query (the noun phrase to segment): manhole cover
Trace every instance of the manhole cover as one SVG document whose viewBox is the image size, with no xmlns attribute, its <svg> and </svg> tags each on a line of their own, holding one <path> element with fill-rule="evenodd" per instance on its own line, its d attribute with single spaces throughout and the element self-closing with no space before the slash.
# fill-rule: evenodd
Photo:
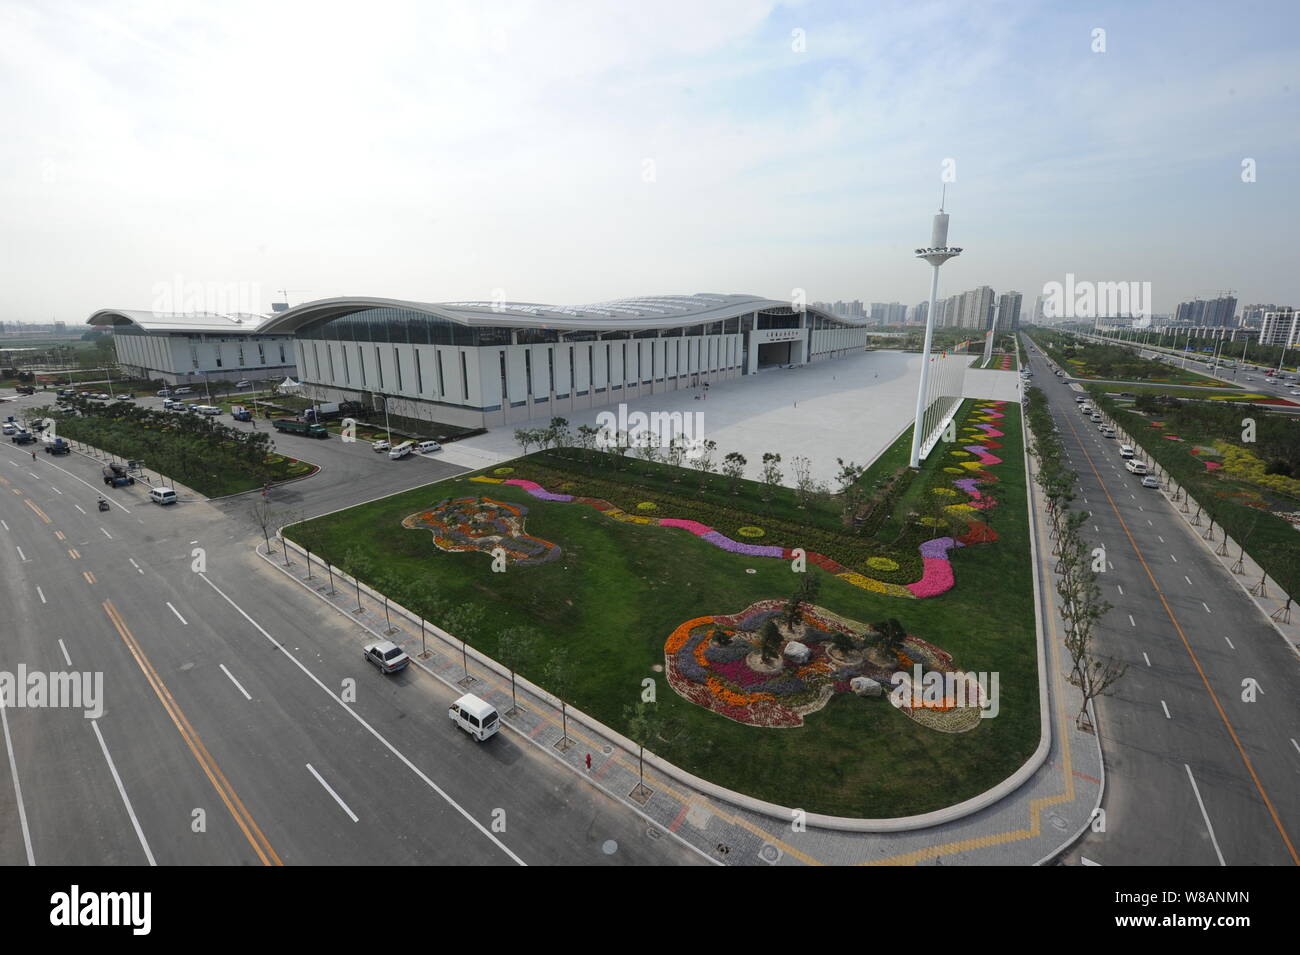
<svg viewBox="0 0 1300 955">
<path fill-rule="evenodd" d="M 610 745 L 607 744 L 602 747 L 602 753 L 606 755 L 611 754 L 614 748 Z"/>
<path fill-rule="evenodd" d="M 602 852 L 607 855 L 612 855 L 616 853 L 618 849 L 618 843 L 614 840 L 606 840 L 602 845 Z"/>
<path fill-rule="evenodd" d="M 647 835 L 651 838 L 657 840 L 662 838 L 662 832 L 656 828 L 652 827 L 647 829 Z"/>
<path fill-rule="evenodd" d="M 1053 827 L 1060 831 L 1065 831 L 1068 824 L 1064 818 L 1052 812 L 1049 816 L 1049 821 Z"/>
</svg>

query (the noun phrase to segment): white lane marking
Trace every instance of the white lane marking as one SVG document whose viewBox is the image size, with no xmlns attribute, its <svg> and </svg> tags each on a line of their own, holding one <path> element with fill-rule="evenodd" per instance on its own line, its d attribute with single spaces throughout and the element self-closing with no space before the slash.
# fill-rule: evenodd
<svg viewBox="0 0 1300 955">
<path fill-rule="evenodd" d="M 79 505 L 74 504 L 74 507 L 80 512 L 84 515 L 87 513 Z"/>
<path fill-rule="evenodd" d="M 140 825 L 116 767 L 109 752 L 96 720 L 92 720 L 91 725 L 100 745 L 130 819 L 150 866 L 156 866 L 156 862 Z"/>
<path fill-rule="evenodd" d="M 13 466 L 18 467 L 20 466 L 14 461 L 10 460 L 10 462 Z"/>
<path fill-rule="evenodd" d="M 35 865 L 30 835 L 13 748 L 7 721 L 7 708 L 4 702 L 4 694 L 0 694 L 0 725 L 3 729 L 10 770 L 13 780 L 17 809 L 25 847 L 27 863 L 30 867 Z"/>
<path fill-rule="evenodd" d="M 1095 523 L 1094 525 L 1094 531 L 1098 533 L 1099 533 L 1099 528 Z"/>
<path fill-rule="evenodd" d="M 1117 584 L 1118 585 L 1116 585 L 1120 595 L 1122 596 L 1124 593 L 1122 586 Z"/>
<path fill-rule="evenodd" d="M 136 562 L 133 558 L 128 558 L 129 561 L 139 574 L 144 574 L 144 572 Z"/>
<path fill-rule="evenodd" d="M 1187 575 L 1184 575 L 1184 578 L 1188 585 L 1192 585 L 1192 583 Z"/>
<path fill-rule="evenodd" d="M 1139 511 L 1144 511 L 1144 509 L 1140 504 L 1138 507 Z"/>
<path fill-rule="evenodd" d="M 1143 652 L 1143 656 L 1147 666 L 1150 667 L 1151 663 L 1147 654 L 1144 650 Z"/>
<path fill-rule="evenodd" d="M 102 526 L 100 529 L 105 535 L 109 540 L 113 539 L 111 534 L 105 529 Z"/>
<path fill-rule="evenodd" d="M 188 625 L 185 619 L 170 602 L 166 602 L 167 605 L 183 625 Z"/>
<path fill-rule="evenodd" d="M 0 525 L 3 525 L 3 527 L 5 531 L 9 531 L 10 530 L 7 524 L 7 523 L 2 520 L 0 520 Z"/>
<path fill-rule="evenodd" d="M 241 693 L 245 696 L 246 699 L 251 701 L 251 696 L 226 667 L 224 664 L 219 664 L 220 668 Z"/>
<path fill-rule="evenodd" d="M 79 477 L 56 464 L 49 462 L 48 466 L 63 473 L 74 480 L 84 485 L 91 490 L 98 494 L 98 489 L 94 486 Z M 115 505 L 120 508 L 126 513 L 131 513 L 130 509 L 119 503 Z"/>
<path fill-rule="evenodd" d="M 1230 648 L 1235 650 L 1235 647 L 1229 638 L 1225 635 L 1224 639 L 1228 644 Z"/>
<path fill-rule="evenodd" d="M 62 638 L 58 638 L 58 643 L 65 659 L 66 665 L 70 668 L 72 667 L 72 663 L 66 647 Z"/>
<path fill-rule="evenodd" d="M 1162 698 L 1161 703 L 1165 715 L 1167 719 L 1172 719 L 1168 708 L 1166 703 Z"/>
<path fill-rule="evenodd" d="M 62 496 L 63 492 L 56 487 L 50 484 L 50 489 L 55 493 Z"/>
<path fill-rule="evenodd" d="M 1220 866 L 1227 866 L 1221 852 L 1211 823 L 1207 813 L 1197 785 L 1189 765 L 1185 764 L 1186 770 L 1205 823 Z"/>
<path fill-rule="evenodd" d="M 1129 613 L 1128 618 L 1131 626 L 1136 627 L 1136 625 L 1133 616 Z"/>
<path fill-rule="evenodd" d="M 1177 557 L 1172 554 L 1170 554 L 1171 558 L 1173 562 L 1177 563 Z"/>
<path fill-rule="evenodd" d="M 1300 752 L 1300 744 L 1292 737 L 1290 740 L 1295 748 L 1296 748 L 1297 752 Z"/>
<path fill-rule="evenodd" d="M 19 553 L 20 559 L 24 562 L 28 560 L 22 550 L 20 546 L 15 545 L 18 555 Z"/>
<path fill-rule="evenodd" d="M 327 694 L 422 781 L 452 807 L 477 830 L 520 866 L 527 864 L 507 846 L 415 765 L 399 750 L 340 698 L 313 673 L 226 594 L 201 572 L 199 577 L 207 584 L 302 671 L 308 678 Z"/>
<path fill-rule="evenodd" d="M 351 819 L 354 823 L 358 821 L 358 818 L 338 794 L 329 785 L 312 766 L 309 762 L 306 767 L 309 771 L 321 785 L 333 798 Z"/>
<path fill-rule="evenodd" d="M 1162 536 L 1161 538 L 1158 534 L 1158 539 L 1163 545 L 1164 541 Z"/>
<path fill-rule="evenodd" d="M 38 585 L 36 588 L 37 592 L 42 604 L 46 604 L 48 602 L 43 592 L 42 588 Z"/>
<path fill-rule="evenodd" d="M 1148 521 L 1149 526 L 1153 526 L 1153 523 L 1150 518 Z"/>
<path fill-rule="evenodd" d="M 1212 613 L 1211 609 L 1208 606 L 1205 602 L 1202 602 L 1203 607 L 1207 613 Z"/>
</svg>

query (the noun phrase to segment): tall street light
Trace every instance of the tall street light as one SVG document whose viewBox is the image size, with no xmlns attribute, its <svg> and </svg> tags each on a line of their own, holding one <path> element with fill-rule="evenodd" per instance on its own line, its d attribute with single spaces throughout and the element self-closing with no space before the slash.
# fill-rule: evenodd
<svg viewBox="0 0 1300 955">
<path fill-rule="evenodd" d="M 932 268 L 932 279 L 921 365 L 921 374 L 918 389 L 910 464 L 913 469 L 920 467 L 922 441 L 929 436 L 923 434 L 923 418 L 928 406 L 929 365 L 936 309 L 940 267 L 947 261 L 959 255 L 963 249 L 948 247 L 947 242 L 949 217 L 943 210 L 942 206 L 933 219 L 931 247 L 915 250 L 916 257 L 927 261 Z"/>
</svg>

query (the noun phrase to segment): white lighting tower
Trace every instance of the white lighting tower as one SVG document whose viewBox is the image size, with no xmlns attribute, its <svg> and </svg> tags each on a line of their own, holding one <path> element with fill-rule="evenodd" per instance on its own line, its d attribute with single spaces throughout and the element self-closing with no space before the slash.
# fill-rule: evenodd
<svg viewBox="0 0 1300 955">
<path fill-rule="evenodd" d="M 936 309 L 940 267 L 948 260 L 959 255 L 963 249 L 947 246 L 949 216 L 943 210 L 943 199 L 940 210 L 934 217 L 930 247 L 915 250 L 916 257 L 923 259 L 931 265 L 933 272 L 922 357 L 921 374 L 918 390 L 915 421 L 911 453 L 911 468 L 920 468 L 922 442 L 929 436 L 923 434 L 923 418 L 928 405 L 928 394 L 930 354 Z"/>
</svg>

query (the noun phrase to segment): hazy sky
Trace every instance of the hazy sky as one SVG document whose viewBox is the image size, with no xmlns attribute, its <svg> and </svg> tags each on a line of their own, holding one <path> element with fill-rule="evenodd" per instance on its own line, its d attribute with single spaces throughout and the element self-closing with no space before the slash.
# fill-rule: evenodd
<svg viewBox="0 0 1300 955">
<path fill-rule="evenodd" d="M 578 304 L 637 294 L 725 292 L 915 303 L 928 295 L 928 270 L 911 252 L 927 242 L 945 158 L 955 160 L 956 181 L 948 187 L 952 242 L 967 252 L 944 269 L 941 295 L 983 284 L 1037 294 L 1046 280 L 1151 281 L 1156 311 L 1231 287 L 1243 302 L 1300 303 L 1295 227 L 1300 206 L 1300 3 L 1269 3 L 777 3 L 737 0 L 426 3 L 53 2 L 0 0 L 0 319 L 82 321 L 98 307 L 152 307 L 162 288 L 191 282 L 264 310 L 284 287 L 293 302 L 347 293 L 435 301 L 491 298 L 498 288 L 509 300 Z M 1242 182 L 1244 158 L 1256 160 L 1257 182 Z M 1105 52 L 1093 52 L 1095 28 L 1105 29 Z"/>
</svg>

